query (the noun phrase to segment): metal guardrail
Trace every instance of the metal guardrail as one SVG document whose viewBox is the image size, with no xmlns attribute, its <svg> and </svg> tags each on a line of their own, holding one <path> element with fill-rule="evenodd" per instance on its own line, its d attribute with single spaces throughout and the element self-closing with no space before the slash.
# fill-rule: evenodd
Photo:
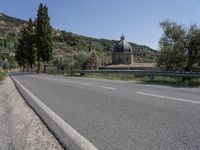
<svg viewBox="0 0 200 150">
<path fill-rule="evenodd" d="M 52 70 L 49 72 L 60 73 L 64 73 L 71 74 L 75 73 L 86 74 L 94 74 L 92 73 L 99 74 L 129 74 L 141 76 L 147 76 L 151 77 L 158 76 L 173 77 L 177 77 L 196 78 L 200 78 L 200 73 L 188 72 L 169 72 L 165 71 L 149 70 L 75 70 L 71 71 L 67 70 Z"/>
</svg>

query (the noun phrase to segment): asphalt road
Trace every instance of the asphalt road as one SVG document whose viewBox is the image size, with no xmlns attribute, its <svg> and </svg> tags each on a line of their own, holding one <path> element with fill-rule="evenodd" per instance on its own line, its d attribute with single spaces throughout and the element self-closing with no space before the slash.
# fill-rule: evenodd
<svg viewBox="0 0 200 150">
<path fill-rule="evenodd" d="M 38 75 L 16 75 L 15 78 L 20 82 L 37 97 L 89 141 L 101 150 L 174 150 L 200 150 L 200 89 L 192 88 L 179 88 L 163 86 L 134 84 L 129 82 L 91 79 L 70 77 L 69 78 Z"/>
</svg>

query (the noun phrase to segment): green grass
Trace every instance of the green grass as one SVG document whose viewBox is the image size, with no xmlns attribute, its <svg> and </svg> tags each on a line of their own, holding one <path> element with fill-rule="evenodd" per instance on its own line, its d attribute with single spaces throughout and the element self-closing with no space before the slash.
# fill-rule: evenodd
<svg viewBox="0 0 200 150">
<path fill-rule="evenodd" d="M 200 79 L 191 79 L 190 81 L 186 81 L 184 82 L 183 83 L 182 78 L 178 78 L 166 77 L 156 77 L 152 80 L 147 80 L 142 82 L 145 84 L 150 84 L 165 85 L 179 87 L 195 87 L 199 88 L 200 86 Z"/>
<path fill-rule="evenodd" d="M 154 77 L 141 76 L 137 76 L 129 74 L 102 74 L 95 73 L 91 74 L 86 74 L 80 77 L 102 79 L 116 80 L 131 81 L 131 83 L 149 84 L 163 85 L 179 87 L 200 87 L 200 79 L 192 79 L 189 81 L 182 82 L 182 78 L 166 77 Z M 56 75 L 70 76 L 79 77 L 81 76 L 80 75 L 79 73 L 72 74 L 62 73 L 55 73 L 55 72 L 52 74 Z M 53 73 L 49 73 L 51 74 Z"/>
<path fill-rule="evenodd" d="M 6 71 L 2 69 L 0 69 L 0 81 L 4 79 L 6 76 Z"/>
<path fill-rule="evenodd" d="M 117 80 L 132 81 L 139 82 L 141 79 L 144 80 L 148 77 L 137 77 L 133 75 L 118 74 L 87 74 L 82 77 L 91 78 L 106 79 L 113 80 Z"/>
<path fill-rule="evenodd" d="M 106 79 L 113 80 L 117 80 L 132 81 L 133 83 L 148 84 L 164 85 L 180 87 L 200 87 L 200 79 L 192 79 L 189 81 L 182 82 L 182 78 L 162 77 L 156 77 L 152 78 L 145 76 L 136 76 L 132 75 L 116 74 L 88 74 L 83 76 L 83 77 L 89 78 Z"/>
</svg>

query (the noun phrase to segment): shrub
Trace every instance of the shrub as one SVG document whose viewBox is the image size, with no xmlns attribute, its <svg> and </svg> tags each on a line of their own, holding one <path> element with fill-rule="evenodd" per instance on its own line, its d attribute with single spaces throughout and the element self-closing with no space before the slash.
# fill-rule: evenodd
<svg viewBox="0 0 200 150">
<path fill-rule="evenodd" d="M 6 75 L 6 71 L 4 69 L 0 69 L 0 80 L 3 80 L 4 79 Z"/>
</svg>

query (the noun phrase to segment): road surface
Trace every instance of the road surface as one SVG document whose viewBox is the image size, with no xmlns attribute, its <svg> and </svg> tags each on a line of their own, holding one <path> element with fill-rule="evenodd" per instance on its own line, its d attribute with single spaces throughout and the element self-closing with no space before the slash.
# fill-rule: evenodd
<svg viewBox="0 0 200 150">
<path fill-rule="evenodd" d="M 64 77 L 40 75 L 16 75 L 15 78 L 52 110 L 70 125 L 79 133 L 99 149 L 104 150 L 153 150 L 157 149 L 168 150 L 200 150 L 200 89 L 194 88 L 179 88 L 163 86 L 134 84 L 129 82 L 81 78 L 75 77 Z"/>
</svg>

